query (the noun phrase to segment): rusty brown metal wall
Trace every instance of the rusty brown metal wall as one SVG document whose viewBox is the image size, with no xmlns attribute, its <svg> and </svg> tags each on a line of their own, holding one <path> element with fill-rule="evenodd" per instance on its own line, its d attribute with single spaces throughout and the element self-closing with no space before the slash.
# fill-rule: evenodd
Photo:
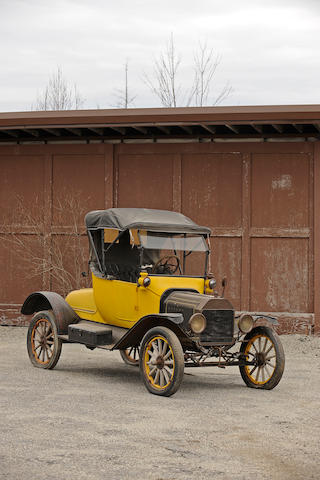
<svg viewBox="0 0 320 480">
<path fill-rule="evenodd" d="M 212 228 L 212 269 L 219 281 L 224 275 L 228 277 L 227 293 L 237 310 L 248 311 L 277 312 L 284 330 L 308 332 L 320 312 L 319 294 L 320 278 L 319 266 L 315 264 L 319 256 L 319 216 L 314 211 L 320 212 L 320 151 L 318 142 L 266 143 L 117 144 L 0 146 L 0 203 L 1 207 L 0 234 L 0 323 L 25 320 L 18 314 L 20 304 L 29 292 L 39 289 L 52 289 L 55 283 L 48 272 L 40 278 L 30 279 L 24 270 L 24 260 L 3 246 L 9 230 L 28 239 L 32 248 L 34 237 L 26 218 L 22 218 L 16 205 L 18 195 L 30 212 L 41 214 L 41 220 L 48 243 L 54 237 L 63 243 L 71 232 L 73 219 L 69 211 L 59 212 L 59 203 L 67 194 L 81 199 L 84 210 L 131 206 L 179 210 L 196 221 Z M 77 220 L 80 225 L 83 221 L 80 215 Z M 45 249 L 39 255 L 47 255 Z"/>
</svg>

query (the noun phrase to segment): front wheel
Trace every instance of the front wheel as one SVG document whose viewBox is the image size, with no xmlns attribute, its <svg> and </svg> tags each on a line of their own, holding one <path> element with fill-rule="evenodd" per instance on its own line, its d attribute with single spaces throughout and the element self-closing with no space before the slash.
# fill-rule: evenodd
<svg viewBox="0 0 320 480">
<path fill-rule="evenodd" d="M 52 311 L 42 311 L 35 314 L 30 323 L 27 336 L 27 348 L 29 357 L 33 365 L 40 368 L 49 369 L 53 369 L 57 363 L 60 357 L 62 344 L 61 340 L 58 338 L 58 334 L 54 316 Z"/>
<path fill-rule="evenodd" d="M 244 341 L 241 346 L 240 350 L 245 360 L 252 363 L 249 365 L 242 365 L 239 367 L 242 378 L 248 387 L 268 390 L 272 389 L 278 384 L 282 377 L 285 365 L 285 357 L 283 347 L 279 337 L 270 327 L 260 326 L 255 328 L 249 333 L 245 337 Z"/>
<path fill-rule="evenodd" d="M 182 381 L 184 370 L 184 358 L 182 346 L 177 336 L 169 329 L 165 327 L 155 327 L 148 331 L 143 338 L 140 351 L 140 371 L 145 385 L 149 392 L 161 396 L 171 396 L 177 391 Z"/>
</svg>

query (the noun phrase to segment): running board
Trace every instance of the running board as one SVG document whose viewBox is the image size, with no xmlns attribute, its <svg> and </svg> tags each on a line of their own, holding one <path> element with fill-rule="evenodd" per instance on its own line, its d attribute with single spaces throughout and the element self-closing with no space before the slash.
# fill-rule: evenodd
<svg viewBox="0 0 320 480">
<path fill-rule="evenodd" d="M 68 335 L 57 335 L 63 342 L 79 343 L 94 348 L 101 348 L 111 350 L 118 341 L 127 333 L 128 329 L 111 325 L 103 324 L 85 320 L 82 320 L 75 324 L 70 324 L 68 327 Z"/>
<path fill-rule="evenodd" d="M 112 338 L 112 329 L 104 325 L 87 321 L 81 321 L 76 324 L 70 324 L 68 327 L 68 337 L 70 341 L 92 346 L 96 347 L 103 345 L 109 345 L 113 343 Z"/>
</svg>

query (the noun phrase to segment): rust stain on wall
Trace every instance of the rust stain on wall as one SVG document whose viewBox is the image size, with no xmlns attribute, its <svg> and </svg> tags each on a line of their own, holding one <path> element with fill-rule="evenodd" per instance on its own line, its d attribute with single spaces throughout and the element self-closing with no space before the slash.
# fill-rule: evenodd
<svg viewBox="0 0 320 480">
<path fill-rule="evenodd" d="M 279 189 L 280 190 L 290 190 L 292 187 L 292 176 L 289 174 L 282 174 L 277 178 L 272 180 L 272 189 L 275 190 Z"/>
</svg>

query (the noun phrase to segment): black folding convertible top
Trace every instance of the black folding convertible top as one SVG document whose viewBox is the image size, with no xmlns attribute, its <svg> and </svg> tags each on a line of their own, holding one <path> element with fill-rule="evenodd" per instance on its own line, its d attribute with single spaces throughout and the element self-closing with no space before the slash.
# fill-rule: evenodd
<svg viewBox="0 0 320 480">
<path fill-rule="evenodd" d="M 90 211 L 85 217 L 86 226 L 88 230 L 95 230 L 105 228 L 113 228 L 122 231 L 133 228 L 154 231 L 170 233 L 187 233 L 210 234 L 211 230 L 207 227 L 199 226 L 190 219 L 182 214 L 177 212 L 163 210 L 136 208 L 113 208 L 106 210 Z"/>
</svg>

